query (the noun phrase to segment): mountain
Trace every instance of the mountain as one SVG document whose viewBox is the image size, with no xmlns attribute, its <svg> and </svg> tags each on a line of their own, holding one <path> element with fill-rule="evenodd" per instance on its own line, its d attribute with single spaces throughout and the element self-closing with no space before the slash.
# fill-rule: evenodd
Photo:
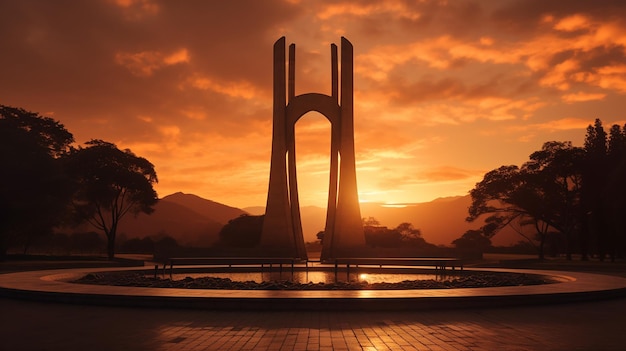
<svg viewBox="0 0 626 351">
<path fill-rule="evenodd" d="M 439 245 L 450 245 L 453 240 L 459 237 L 468 229 L 473 227 L 464 222 L 467 215 L 467 209 L 471 200 L 466 197 L 458 197 L 454 198 L 437 199 L 430 202 L 410 204 L 394 205 L 389 205 L 377 203 L 361 203 L 361 213 L 362 217 L 373 217 L 383 225 L 392 228 L 403 222 L 409 222 L 416 228 L 420 229 L 425 240 L 431 243 Z"/>
<path fill-rule="evenodd" d="M 464 220 L 468 215 L 468 209 L 471 204 L 471 197 L 467 195 L 454 197 L 439 198 L 430 202 L 409 204 L 391 205 L 376 203 L 361 203 L 361 217 L 374 217 L 383 225 L 392 228 L 403 222 L 409 222 L 416 228 L 420 229 L 425 240 L 431 243 L 439 245 L 451 245 L 452 241 L 458 238 L 469 229 L 478 229 L 482 224 L 482 220 L 469 223 Z M 516 243 L 522 238 L 507 228 L 496 235 L 492 240 L 493 245 L 508 245 Z"/>
<path fill-rule="evenodd" d="M 250 207 L 246 207 L 242 209 L 244 211 L 251 215 L 261 215 L 265 214 L 265 207 L 263 206 L 252 206 Z"/>
<path fill-rule="evenodd" d="M 179 192 L 164 197 L 155 206 L 155 211 L 150 215 L 141 214 L 136 217 L 130 216 L 123 218 L 119 225 L 118 234 L 127 238 L 140 238 L 148 236 L 168 235 L 174 238 L 181 244 L 199 247 L 206 247 L 216 242 L 220 230 L 229 220 L 244 214 L 260 215 L 265 212 L 264 207 L 259 206 L 240 209 L 205 199 L 195 195 Z M 449 245 L 469 229 L 478 229 L 483 222 L 468 223 L 464 220 L 468 215 L 467 210 L 471 203 L 471 196 L 440 198 L 430 202 L 420 203 L 390 205 L 379 203 L 361 203 L 361 217 L 374 217 L 381 225 L 393 228 L 405 221 L 420 229 L 425 240 L 436 245 Z M 317 240 L 316 234 L 325 228 L 326 209 L 314 206 L 302 206 L 301 211 L 304 238 L 306 242 L 312 242 Z M 509 229 L 505 229 L 492 239 L 493 245 L 504 246 L 514 244 L 523 238 Z M 93 229 L 86 226 L 82 226 L 72 231 L 88 231 Z"/>
<path fill-rule="evenodd" d="M 372 217 L 379 221 L 381 225 L 393 228 L 404 222 L 409 222 L 416 228 L 420 229 L 425 240 L 431 243 L 439 245 L 451 245 L 452 241 L 460 237 L 469 229 L 478 229 L 482 224 L 481 220 L 471 223 L 465 221 L 472 198 L 468 195 L 453 197 L 439 198 L 430 202 L 392 205 L 377 203 L 361 203 L 361 216 L 365 218 Z M 302 206 L 301 214 L 304 238 L 307 243 L 317 240 L 316 235 L 319 231 L 324 230 L 325 225 L 326 209 L 314 206 Z M 504 246 L 513 244 L 523 239 L 510 229 L 506 228 L 492 239 L 493 245 Z M 264 214 L 264 207 L 247 207 L 246 211 L 252 214 Z"/>
<path fill-rule="evenodd" d="M 181 244 L 202 247 L 207 247 L 217 241 L 219 232 L 223 224 L 191 209 L 185 206 L 162 198 L 155 206 L 155 210 L 151 215 L 141 214 L 135 217 L 129 216 L 123 218 L 119 223 L 118 233 L 128 238 L 141 238 L 149 236 L 155 236 L 168 235 L 174 238 Z"/>
<path fill-rule="evenodd" d="M 127 215 L 119 222 L 118 235 L 127 239 L 154 236 L 158 237 L 168 235 L 177 240 L 180 244 L 198 247 L 209 247 L 218 240 L 219 231 L 229 220 L 247 213 L 242 210 L 199 197 L 195 195 L 179 192 L 161 198 L 154 207 L 154 212 L 149 215 L 140 214 L 135 217 Z M 92 231 L 93 227 L 85 224 L 75 228 L 62 228 L 61 230 L 67 232 L 81 232 Z"/>
<path fill-rule="evenodd" d="M 160 200 L 163 201 L 172 202 L 186 207 L 197 213 L 209 218 L 214 221 L 225 224 L 232 219 L 247 213 L 240 209 L 232 207 L 196 196 L 192 194 L 185 194 L 181 192 L 178 192 L 164 197 Z"/>
</svg>

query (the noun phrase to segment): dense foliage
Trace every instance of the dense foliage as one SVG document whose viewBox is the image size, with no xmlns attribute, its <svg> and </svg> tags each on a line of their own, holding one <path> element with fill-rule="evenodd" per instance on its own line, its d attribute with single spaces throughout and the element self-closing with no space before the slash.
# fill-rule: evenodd
<svg viewBox="0 0 626 351">
<path fill-rule="evenodd" d="M 264 215 L 256 216 L 244 214 L 229 221 L 219 232 L 219 244 L 225 246 L 231 247 L 248 248 L 254 247 L 258 245 L 261 238 L 263 225 Z"/>
<path fill-rule="evenodd" d="M 459 238 L 454 240 L 452 243 L 457 249 L 462 249 L 477 250 L 483 252 L 487 250 L 491 245 L 491 239 L 485 236 L 481 230 L 468 230 Z"/>
<path fill-rule="evenodd" d="M 62 159 L 68 152 L 73 141 L 73 136 L 63 125 L 49 118 L 17 108 L 0 105 L 0 164 L 2 168 L 0 175 L 0 211 L 2 218 L 0 222 L 0 260 L 5 256 L 7 248 L 20 244 L 26 249 L 35 237 L 51 233 L 52 229 L 62 221 L 72 194 L 71 183 L 64 173 Z"/>
<path fill-rule="evenodd" d="M 584 147 L 575 147 L 569 142 L 546 142 L 540 150 L 531 154 L 528 161 L 520 167 L 514 165 L 504 166 L 487 173 L 471 192 L 472 202 L 469 211 L 468 222 L 485 217 L 485 225 L 479 230 L 484 237 L 490 238 L 506 226 L 533 227 L 535 235 L 526 237 L 530 243 L 538 242 L 537 246 L 540 257 L 543 259 L 546 241 L 571 258 L 572 253 L 579 252 L 585 260 L 591 254 L 597 254 L 603 260 L 607 254 L 613 259 L 618 255 L 623 256 L 626 252 L 626 228 L 623 217 L 626 210 L 626 127 L 612 126 L 608 136 L 599 119 L 588 127 Z"/>
<path fill-rule="evenodd" d="M 400 224 L 395 228 L 391 229 L 381 225 L 376 219 L 370 217 L 366 219 L 363 219 L 365 239 L 367 245 L 372 247 L 389 248 L 411 247 L 416 248 L 432 248 L 436 246 L 429 243 L 423 238 L 419 229 L 413 227 L 413 224 L 405 222 Z"/>
<path fill-rule="evenodd" d="M 91 140 L 86 147 L 73 148 L 73 135 L 59 122 L 22 109 L 0 105 L 0 163 L 2 167 L 0 174 L 0 212 L 2 216 L 0 223 L 0 259 L 4 258 L 9 247 L 23 246 L 25 252 L 34 238 L 40 237 L 44 241 L 62 242 L 63 235 L 53 235 L 53 230 L 60 225 L 84 221 L 88 221 L 107 235 L 109 258 L 114 256 L 116 230 L 120 219 L 127 213 L 150 213 L 158 198 L 152 186 L 158 180 L 153 165 L 145 159 L 135 155 L 129 150 L 119 150 L 115 145 L 99 140 Z M 86 246 L 81 240 L 92 243 L 98 242 L 86 234 L 81 238 L 75 238 L 76 246 Z"/>
</svg>

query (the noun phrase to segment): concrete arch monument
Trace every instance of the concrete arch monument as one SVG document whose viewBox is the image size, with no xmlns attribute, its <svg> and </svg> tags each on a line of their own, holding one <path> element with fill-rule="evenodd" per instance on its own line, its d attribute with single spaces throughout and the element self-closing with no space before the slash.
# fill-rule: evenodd
<svg viewBox="0 0 626 351">
<path fill-rule="evenodd" d="M 337 45 L 331 44 L 331 95 L 308 93 L 295 96 L 295 44 L 289 45 L 288 72 L 288 82 L 286 75 L 285 37 L 281 37 L 274 45 L 273 132 L 269 187 L 265 216 L 261 240 L 261 246 L 268 255 L 307 259 L 307 255 L 304 244 L 301 222 L 295 162 L 295 124 L 305 114 L 311 111 L 316 111 L 325 116 L 331 123 L 331 142 L 330 173 L 327 214 L 321 259 L 327 261 L 339 257 L 357 257 L 365 246 L 365 242 L 358 199 L 356 176 L 353 121 L 353 46 L 347 39 L 341 37 L 341 77 L 339 73 Z"/>
</svg>

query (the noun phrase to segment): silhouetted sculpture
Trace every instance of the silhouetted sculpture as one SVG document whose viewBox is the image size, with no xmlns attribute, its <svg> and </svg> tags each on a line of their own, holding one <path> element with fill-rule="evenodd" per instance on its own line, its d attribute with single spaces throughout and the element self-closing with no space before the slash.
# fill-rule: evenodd
<svg viewBox="0 0 626 351">
<path fill-rule="evenodd" d="M 341 43 L 341 97 L 339 93 L 337 49 L 335 44 L 331 44 L 331 71 L 332 77 L 331 96 L 315 93 L 309 93 L 295 96 L 295 43 L 289 46 L 289 59 L 288 90 L 286 88 L 285 38 L 281 37 L 274 45 L 274 82 L 273 135 L 270 177 L 265 219 L 260 243 L 268 255 L 307 259 L 302 231 L 297 184 L 295 157 L 295 125 L 301 116 L 311 111 L 317 111 L 326 117 L 331 123 L 331 142 L 330 175 L 327 214 L 321 259 L 326 261 L 339 257 L 358 257 L 365 243 L 357 192 L 353 124 L 353 49 L 350 42 L 342 36 Z"/>
</svg>

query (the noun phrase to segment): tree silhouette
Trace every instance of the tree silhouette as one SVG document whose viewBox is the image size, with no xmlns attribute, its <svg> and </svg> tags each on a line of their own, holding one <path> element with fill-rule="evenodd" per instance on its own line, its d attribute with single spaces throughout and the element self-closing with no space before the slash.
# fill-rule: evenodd
<svg viewBox="0 0 626 351">
<path fill-rule="evenodd" d="M 135 155 L 129 150 L 119 150 L 114 144 L 99 140 L 92 140 L 87 143 L 88 147 L 76 149 L 69 155 L 68 168 L 70 173 L 77 184 L 78 189 L 74 197 L 74 209 L 79 219 L 87 221 L 95 227 L 103 231 L 107 238 L 107 251 L 109 259 L 113 259 L 115 252 L 115 241 L 119 222 L 126 214 L 153 213 L 153 207 L 159 199 L 152 185 L 158 181 L 154 166 L 146 159 Z"/>
<path fill-rule="evenodd" d="M 472 200 L 467 220 L 472 221 L 483 215 L 487 215 L 486 224 L 481 230 L 487 237 L 496 233 L 503 227 L 510 224 L 515 220 L 524 225 L 534 225 L 539 239 L 539 255 L 543 258 L 543 245 L 548 235 L 559 234 L 564 238 L 566 255 L 569 260 L 577 242 L 583 260 L 587 260 L 590 254 L 598 254 L 602 261 L 608 253 L 613 261 L 616 256 L 626 254 L 626 221 L 624 217 L 626 210 L 626 126 L 613 125 L 607 135 L 600 120 L 596 119 L 593 125 L 588 126 L 583 148 L 573 147 L 570 142 L 546 142 L 542 149 L 530 155 L 530 160 L 520 168 L 516 166 L 503 166 L 486 174 L 471 192 Z"/>
<path fill-rule="evenodd" d="M 468 230 L 459 238 L 454 240 L 452 243 L 456 248 L 463 249 L 477 249 L 483 252 L 491 246 L 491 241 L 488 237 L 484 236 L 481 230 Z"/>
<path fill-rule="evenodd" d="M 608 253 L 613 261 L 616 255 L 625 253 L 626 229 L 623 218 L 626 207 L 624 198 L 626 194 L 625 184 L 626 174 L 626 125 L 623 130 L 619 125 L 613 125 L 610 129 L 608 137 L 600 120 L 597 118 L 593 126 L 588 126 L 585 141 L 585 154 L 583 172 L 583 183 L 582 204 L 585 212 L 582 236 L 582 244 L 581 248 L 584 260 L 590 253 L 597 252 L 602 261 Z"/>
<path fill-rule="evenodd" d="M 593 126 L 588 125 L 584 145 L 585 153 L 584 164 L 582 170 L 582 174 L 583 188 L 581 200 L 584 214 L 581 235 L 581 250 L 583 260 L 587 260 L 592 245 L 597 246 L 602 255 L 605 250 L 603 237 L 607 231 L 606 224 L 603 191 L 605 184 L 607 169 L 607 135 L 600 120 L 596 119 Z M 596 243 L 590 243 L 593 238 Z"/>
<path fill-rule="evenodd" d="M 542 149 L 531 154 L 530 161 L 524 164 L 523 168 L 533 179 L 533 183 L 541 193 L 541 210 L 544 214 L 533 217 L 535 228 L 540 235 L 540 249 L 543 256 L 543 248 L 548 234 L 555 231 L 561 233 L 565 236 L 565 251 L 568 259 L 571 259 L 572 246 L 580 226 L 581 211 L 580 202 L 582 186 L 581 161 L 584 157 L 584 149 L 577 147 L 573 147 L 571 142 L 558 142 L 553 141 L 544 143 Z"/>
<path fill-rule="evenodd" d="M 491 215 L 485 219 L 486 225 L 481 230 L 489 238 L 506 226 L 511 224 L 515 221 L 523 226 L 532 225 L 539 239 L 539 257 L 543 258 L 545 240 L 549 233 L 555 230 L 566 235 L 570 240 L 578 223 L 578 211 L 581 180 L 578 161 L 583 153 L 582 149 L 573 147 L 570 142 L 548 142 L 543 145 L 542 149 L 530 155 L 530 160 L 520 168 L 514 165 L 501 167 L 486 174 L 470 193 L 472 200 L 467 221 L 473 221 L 484 215 Z M 533 238 L 526 236 L 518 230 L 531 243 Z"/>
<path fill-rule="evenodd" d="M 366 244 L 372 247 L 390 248 L 394 248 L 401 247 L 403 243 L 402 240 L 402 235 L 396 230 L 390 229 L 386 227 L 382 226 L 364 226 L 364 232 Z"/>
<path fill-rule="evenodd" d="M 399 224 L 396 228 L 390 229 L 381 225 L 374 217 L 362 218 L 364 225 L 364 232 L 366 244 L 373 247 L 391 248 L 406 247 L 417 247 L 422 248 L 429 247 L 429 248 L 434 246 L 426 242 L 424 238 L 421 235 L 420 229 L 415 228 L 411 223 L 405 222 Z"/>
<path fill-rule="evenodd" d="M 51 233 L 52 229 L 62 221 L 72 193 L 71 183 L 64 174 L 61 159 L 69 150 L 73 137 L 62 124 L 54 120 L 23 109 L 0 105 L 0 163 L 2 170 L 0 174 L 0 212 L 2 216 L 0 223 L 0 260 L 5 258 L 7 248 L 20 242 L 26 251 L 32 239 L 37 236 Z"/>
<path fill-rule="evenodd" d="M 622 255 L 626 254 L 626 218 L 623 213 L 626 213 L 626 124 L 622 129 L 617 125 L 612 125 L 610 132 L 610 138 L 608 148 L 609 170 L 607 177 L 605 192 L 607 226 L 608 230 L 609 244 L 611 260 L 614 260 L 616 255 Z"/>
<path fill-rule="evenodd" d="M 426 242 L 422 235 L 421 230 L 413 226 L 413 224 L 407 222 L 403 222 L 398 225 L 394 230 L 401 234 L 401 240 L 405 245 L 410 246 L 423 246 Z"/>
<path fill-rule="evenodd" d="M 256 216 L 245 214 L 230 220 L 219 232 L 220 243 L 227 246 L 234 247 L 249 248 L 257 246 L 259 244 L 261 237 L 263 225 L 264 215 Z"/>
</svg>

